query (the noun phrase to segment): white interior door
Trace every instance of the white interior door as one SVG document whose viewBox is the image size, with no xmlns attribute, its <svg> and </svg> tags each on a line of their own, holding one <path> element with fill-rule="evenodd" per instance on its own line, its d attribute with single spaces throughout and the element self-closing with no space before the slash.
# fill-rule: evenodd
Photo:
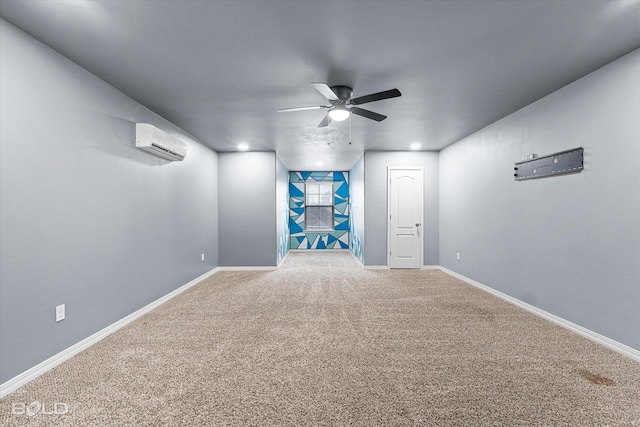
<svg viewBox="0 0 640 427">
<path fill-rule="evenodd" d="M 389 168 L 388 173 L 389 180 L 388 197 L 389 234 L 388 239 L 389 253 L 388 262 L 389 268 L 421 268 L 422 263 L 423 234 L 422 229 L 423 207 L 423 170 L 418 168 Z"/>
</svg>

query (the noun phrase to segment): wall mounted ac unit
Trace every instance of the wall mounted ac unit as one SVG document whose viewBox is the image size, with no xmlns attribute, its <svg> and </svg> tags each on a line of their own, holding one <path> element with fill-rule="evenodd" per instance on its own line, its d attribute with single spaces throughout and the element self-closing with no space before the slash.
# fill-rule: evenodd
<svg viewBox="0 0 640 427">
<path fill-rule="evenodd" d="M 187 153 L 186 144 L 175 137 L 170 135 L 154 126 L 147 123 L 136 123 L 136 147 L 162 158 L 173 161 L 180 161 L 184 159 Z"/>
</svg>

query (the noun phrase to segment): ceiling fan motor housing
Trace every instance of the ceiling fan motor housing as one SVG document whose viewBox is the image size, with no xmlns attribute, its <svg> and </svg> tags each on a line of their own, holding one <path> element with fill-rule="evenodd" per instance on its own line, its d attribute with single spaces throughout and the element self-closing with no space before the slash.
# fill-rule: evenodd
<svg viewBox="0 0 640 427">
<path fill-rule="evenodd" d="M 339 99 L 341 103 L 345 103 L 351 99 L 353 92 L 352 88 L 351 88 L 347 86 L 339 85 L 335 85 L 337 86 L 332 86 L 331 89 Z"/>
</svg>

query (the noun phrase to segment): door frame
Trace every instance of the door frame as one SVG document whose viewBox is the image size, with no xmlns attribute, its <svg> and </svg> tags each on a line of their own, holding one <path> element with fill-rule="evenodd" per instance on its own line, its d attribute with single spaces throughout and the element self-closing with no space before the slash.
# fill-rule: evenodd
<svg viewBox="0 0 640 427">
<path fill-rule="evenodd" d="M 403 167 L 397 166 L 388 166 L 386 179 L 387 183 L 387 204 L 386 215 L 387 237 L 387 246 L 386 250 L 387 256 L 387 268 L 391 269 L 391 237 L 392 232 L 391 227 L 391 210 L 391 170 L 419 170 L 422 176 L 421 188 L 422 192 L 420 196 L 421 200 L 420 209 L 420 227 L 418 228 L 419 244 L 419 260 L 420 264 L 417 269 L 422 269 L 424 264 L 424 187 L 424 168 L 416 166 L 407 166 Z"/>
</svg>

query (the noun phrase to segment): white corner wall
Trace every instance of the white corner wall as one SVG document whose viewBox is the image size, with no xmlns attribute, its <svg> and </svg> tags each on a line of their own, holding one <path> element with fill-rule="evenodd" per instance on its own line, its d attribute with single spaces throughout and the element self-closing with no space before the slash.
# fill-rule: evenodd
<svg viewBox="0 0 640 427">
<path fill-rule="evenodd" d="M 443 150 L 440 154 L 440 265 L 499 291 L 631 347 L 640 350 L 640 167 L 640 50 L 637 50 Z M 579 174 L 517 182 L 513 180 L 513 164 L 529 153 L 545 155 L 580 146 L 585 148 L 585 170 Z"/>
</svg>

